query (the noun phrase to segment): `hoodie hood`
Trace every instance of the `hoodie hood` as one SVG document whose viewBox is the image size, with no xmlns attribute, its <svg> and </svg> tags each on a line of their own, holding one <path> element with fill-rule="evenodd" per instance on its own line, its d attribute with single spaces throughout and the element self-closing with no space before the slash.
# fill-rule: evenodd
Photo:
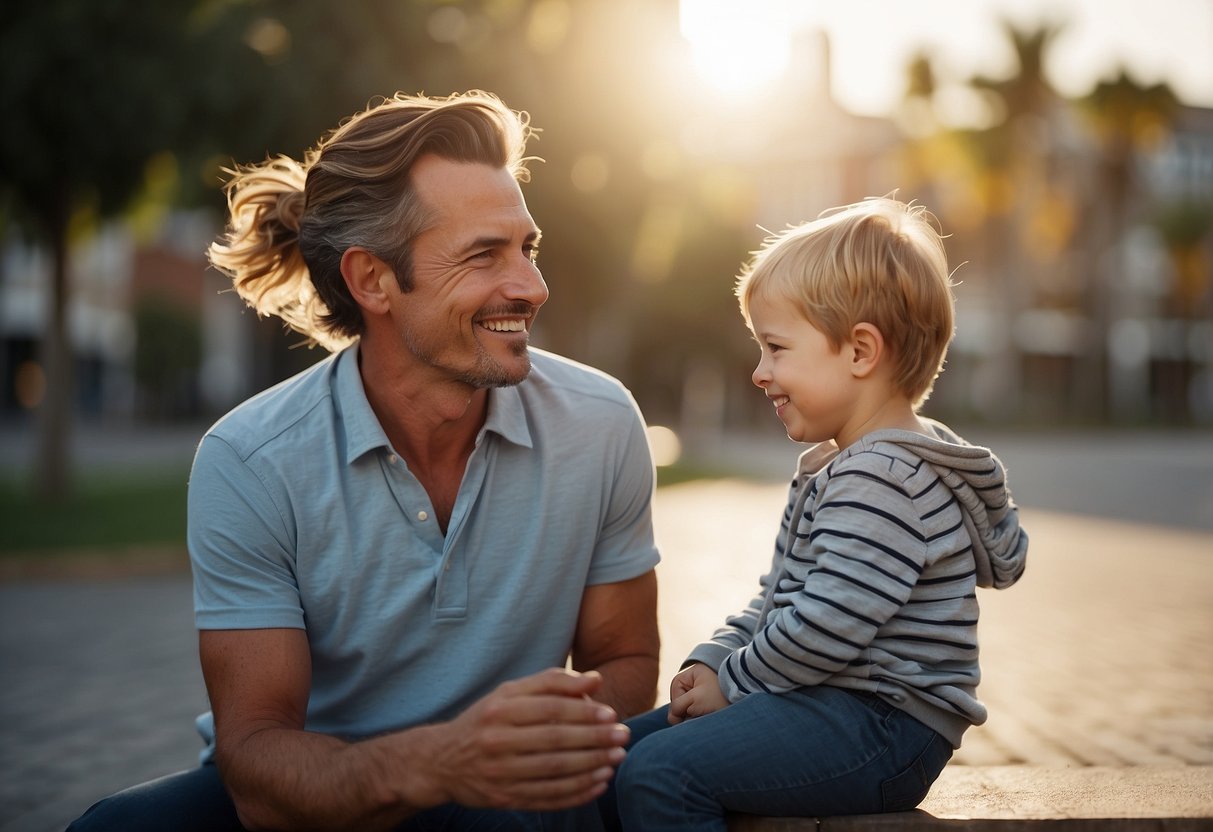
<svg viewBox="0 0 1213 832">
<path fill-rule="evenodd" d="M 1000 589 L 1010 586 L 1020 578 L 1026 565 L 1028 535 L 1020 525 L 1017 507 L 1012 499 L 1004 466 L 990 449 L 970 444 L 941 423 L 923 418 L 924 424 L 935 433 L 934 437 L 908 432 L 897 432 L 896 442 L 912 451 L 933 467 L 943 481 L 953 492 L 963 511 L 965 522 L 973 541 L 978 585 Z"/>
<path fill-rule="evenodd" d="M 901 446 L 931 465 L 945 485 L 950 488 L 961 508 L 966 528 L 972 541 L 978 586 L 1002 589 L 1012 585 L 1022 576 L 1026 563 L 1029 536 L 1019 523 L 1018 509 L 1012 499 L 1004 466 L 990 449 L 970 444 L 942 423 L 920 416 L 921 421 L 934 435 L 928 435 L 902 430 L 879 430 L 866 435 L 849 448 L 842 451 L 843 455 L 887 442 Z M 800 471 L 815 471 L 839 453 L 831 441 L 811 448 L 801 456 Z"/>
</svg>

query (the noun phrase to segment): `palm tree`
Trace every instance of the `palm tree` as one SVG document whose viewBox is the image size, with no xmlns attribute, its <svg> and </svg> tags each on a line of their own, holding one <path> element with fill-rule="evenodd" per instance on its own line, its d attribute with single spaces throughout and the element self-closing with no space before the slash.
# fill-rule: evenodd
<svg viewBox="0 0 1213 832">
<path fill-rule="evenodd" d="M 1134 225 L 1133 206 L 1142 204 L 1143 183 L 1138 181 L 1137 165 L 1142 153 L 1159 145 L 1169 133 L 1180 104 L 1167 84 L 1140 85 L 1122 67 L 1115 76 L 1096 85 L 1092 92 L 1078 102 L 1093 135 L 1098 153 L 1095 163 L 1097 197 L 1092 202 L 1092 242 L 1096 256 L 1089 258 L 1093 271 L 1089 285 L 1087 304 L 1094 331 L 1096 348 L 1091 355 L 1089 371 L 1084 374 L 1093 386 L 1093 399 L 1110 407 L 1112 418 L 1129 419 L 1147 415 L 1148 363 L 1119 367 L 1109 359 L 1108 345 L 1111 328 L 1118 318 L 1130 316 L 1134 310 L 1118 308 L 1125 279 L 1124 258 L 1118 250 L 1127 230 Z"/>
<path fill-rule="evenodd" d="M 1004 417 L 1013 418 L 1023 413 L 1023 355 L 1016 325 L 1032 301 L 1032 286 L 1029 279 L 1038 266 L 1030 261 L 1029 237 L 1033 222 L 1046 198 L 1055 165 L 1051 143 L 1055 125 L 1064 117 L 1064 103 L 1045 78 L 1043 58 L 1063 27 L 1055 23 L 1024 31 L 1007 21 L 1002 24 L 1018 59 L 1018 71 L 1009 78 L 996 79 L 980 76 L 971 79 L 968 84 L 990 102 L 999 117 L 990 127 L 962 132 L 961 143 L 973 167 L 978 211 L 984 216 L 985 271 L 989 276 L 1002 319 L 986 370 L 986 399 Z"/>
</svg>

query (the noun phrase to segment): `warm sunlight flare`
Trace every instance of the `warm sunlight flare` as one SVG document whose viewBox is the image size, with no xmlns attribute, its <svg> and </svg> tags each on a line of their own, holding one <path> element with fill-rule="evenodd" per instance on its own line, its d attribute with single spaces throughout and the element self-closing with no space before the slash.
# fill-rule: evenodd
<svg viewBox="0 0 1213 832">
<path fill-rule="evenodd" d="M 723 93 L 739 95 L 756 93 L 779 79 L 787 68 L 790 54 L 789 27 L 775 14 L 763 14 L 773 9 L 765 4 L 754 6 L 723 0 L 681 0 L 680 17 L 682 35 L 690 43 L 692 59 L 699 75 L 710 86 Z"/>
</svg>

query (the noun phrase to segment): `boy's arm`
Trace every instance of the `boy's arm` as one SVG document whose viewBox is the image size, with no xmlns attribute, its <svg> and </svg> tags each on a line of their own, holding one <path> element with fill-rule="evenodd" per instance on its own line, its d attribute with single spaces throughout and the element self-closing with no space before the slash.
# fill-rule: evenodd
<svg viewBox="0 0 1213 832">
<path fill-rule="evenodd" d="M 788 601 L 772 610 L 751 643 L 736 650 L 719 666 L 721 688 L 731 702 L 755 691 L 780 692 L 818 684 L 844 668 L 867 648 L 881 626 L 903 607 L 915 584 L 926 560 L 926 539 L 912 502 L 897 482 L 880 476 L 878 467 L 860 470 L 861 462 L 852 467 L 838 465 L 815 502 L 815 512 L 792 537 L 803 541 L 806 551 L 794 550 L 788 560 L 800 564 L 801 587 L 789 586 L 791 576 L 786 576 L 777 591 Z"/>
<path fill-rule="evenodd" d="M 390 829 L 419 810 L 448 802 L 548 811 L 583 804 L 600 794 L 622 754 L 627 735 L 611 709 L 591 700 L 601 686 L 601 676 L 552 670 L 504 684 L 450 722 L 422 726 L 355 743 L 303 730 L 311 672 L 305 631 L 285 628 L 266 630 L 201 631 L 200 656 L 215 718 L 217 764 L 243 824 L 250 829 Z"/>
<path fill-rule="evenodd" d="M 682 665 L 685 669 L 697 661 L 716 671 L 728 655 L 751 642 L 758 628 L 758 622 L 768 594 L 777 580 L 783 564 L 783 548 L 788 538 L 789 524 L 798 500 L 798 484 L 793 482 L 789 492 L 789 497 L 782 514 L 770 569 L 759 580 L 759 592 L 753 596 L 746 607 L 737 613 L 726 618 L 724 625 L 715 631 L 709 641 L 702 642 L 693 649 Z"/>
</svg>

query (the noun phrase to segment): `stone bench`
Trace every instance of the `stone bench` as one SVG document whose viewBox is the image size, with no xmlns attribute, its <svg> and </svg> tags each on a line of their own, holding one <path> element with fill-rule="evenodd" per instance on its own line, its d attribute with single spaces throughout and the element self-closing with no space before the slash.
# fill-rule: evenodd
<svg viewBox="0 0 1213 832">
<path fill-rule="evenodd" d="M 1213 766 L 1055 767 L 1021 765 L 984 767 L 954 765 L 946 767 L 927 799 L 915 811 L 873 815 L 813 818 L 772 818 L 737 814 L 729 816 L 729 832 L 960 832 L 1054 832 L 1198 832 L 1213 832 Z"/>
</svg>

